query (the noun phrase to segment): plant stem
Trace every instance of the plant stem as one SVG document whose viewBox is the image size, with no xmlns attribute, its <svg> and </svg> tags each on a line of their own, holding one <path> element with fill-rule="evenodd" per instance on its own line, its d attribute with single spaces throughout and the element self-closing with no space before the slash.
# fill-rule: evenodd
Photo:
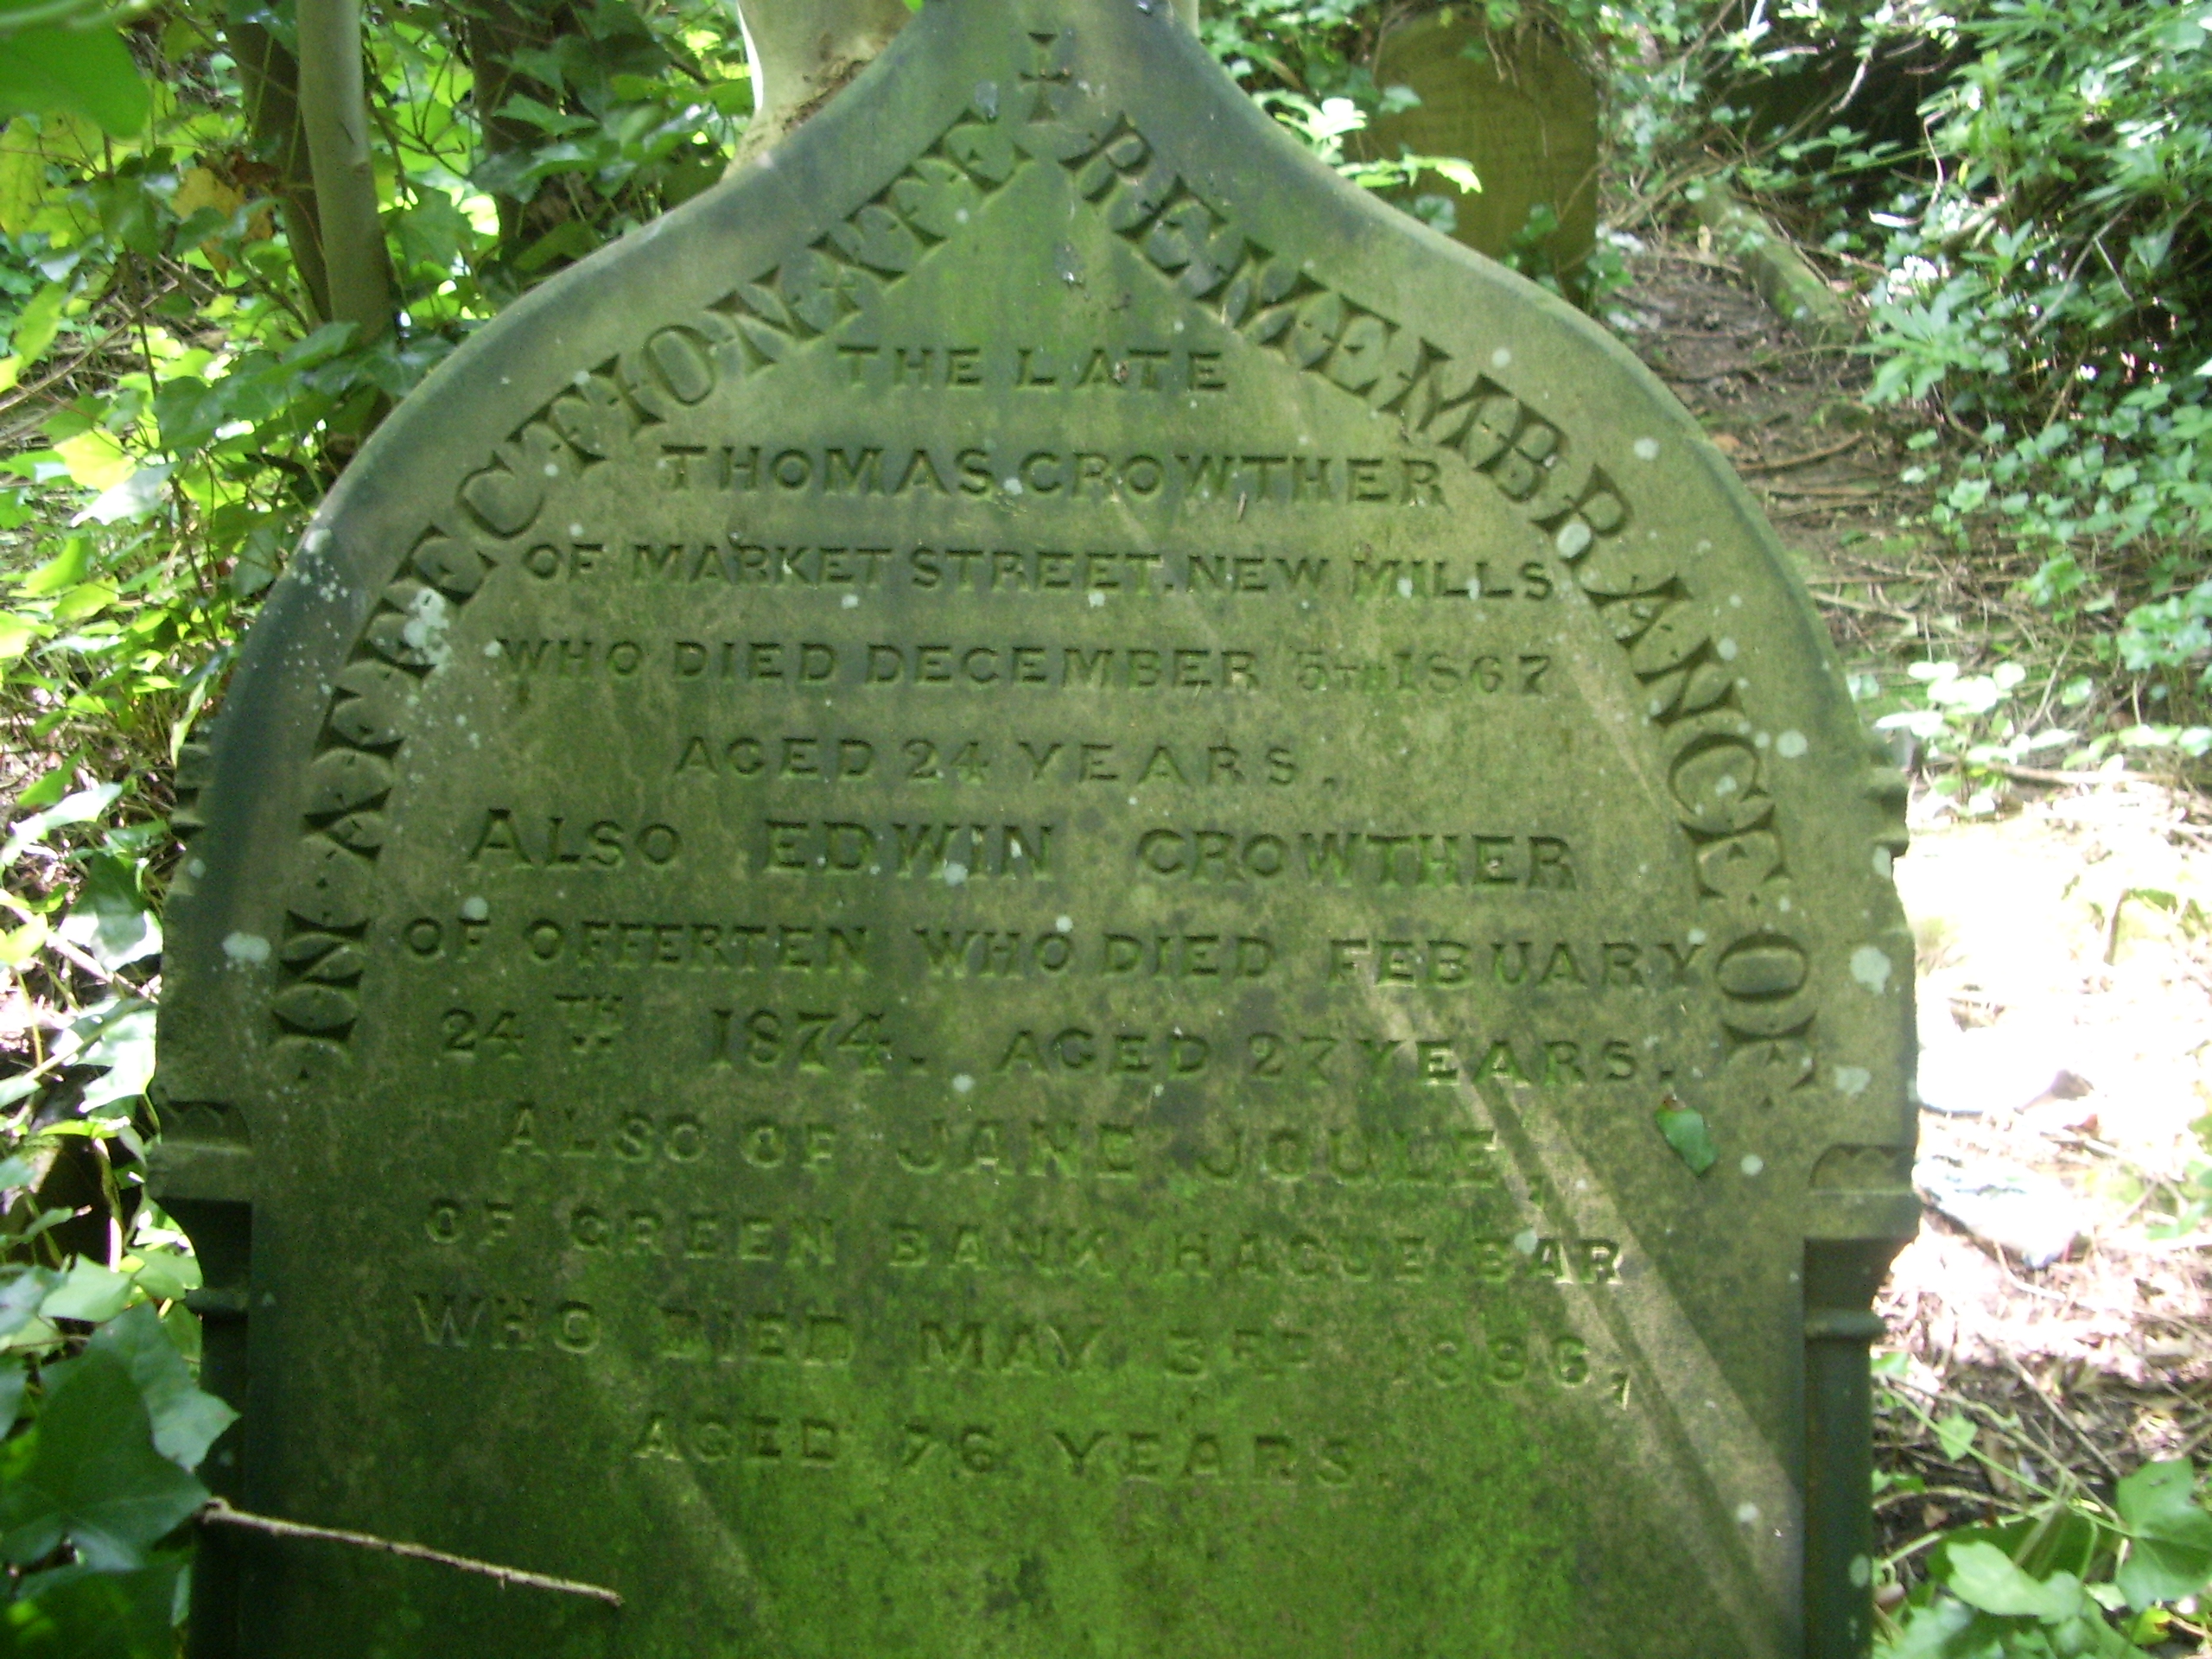
<svg viewBox="0 0 2212 1659">
<path fill-rule="evenodd" d="M 365 343 L 386 334 L 393 321 L 389 263 L 380 226 L 365 92 L 359 0 L 299 0 L 297 10 L 299 106 L 308 149 L 318 209 L 333 321 L 353 322 L 356 343 Z"/>
</svg>

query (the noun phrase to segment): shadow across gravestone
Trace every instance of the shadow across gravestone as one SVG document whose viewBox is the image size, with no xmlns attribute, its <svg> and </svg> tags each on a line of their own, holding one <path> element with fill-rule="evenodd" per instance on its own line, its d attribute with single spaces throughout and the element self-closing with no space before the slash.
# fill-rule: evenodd
<svg viewBox="0 0 2212 1659">
<path fill-rule="evenodd" d="M 209 1376 L 245 1414 L 215 1466 L 238 1510 L 396 1540 L 619 1592 L 620 1607 L 316 1540 L 225 1531 L 202 1554 L 194 1641 L 256 1659 L 393 1655 L 1152 1655 L 1832 1656 L 1863 1649 L 1870 1616 L 1866 1345 L 1874 1282 L 1910 1230 L 1911 948 L 1891 888 L 1902 782 L 1874 760 L 1818 620 L 1749 500 L 1685 412 L 1621 349 L 1560 301 L 1411 226 L 1300 154 L 1158 7 L 1109 0 L 929 4 L 876 65 L 762 162 L 518 302 L 395 410 L 320 513 L 250 639 L 211 752 L 187 757 L 161 1036 L 161 1198 L 203 1249 Z"/>
</svg>

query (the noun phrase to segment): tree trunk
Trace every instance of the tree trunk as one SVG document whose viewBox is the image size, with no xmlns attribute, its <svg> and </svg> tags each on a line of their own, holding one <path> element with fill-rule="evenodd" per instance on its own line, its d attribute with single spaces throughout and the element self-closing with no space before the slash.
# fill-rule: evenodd
<svg viewBox="0 0 2212 1659">
<path fill-rule="evenodd" d="M 903 0 L 735 0 L 752 72 L 755 111 L 729 167 L 732 172 L 778 143 L 842 87 L 887 45 L 910 16 Z M 1198 26 L 1199 0 L 1172 0 L 1179 20 L 1195 32 Z"/>
<path fill-rule="evenodd" d="M 295 270 L 308 296 L 311 314 L 316 321 L 328 321 L 333 312 L 321 245 L 321 232 L 304 130 L 298 105 L 298 61 L 258 22 L 232 22 L 225 30 L 242 84 L 254 157 L 275 171 L 272 193 L 278 203 Z"/>
<path fill-rule="evenodd" d="M 297 0 L 299 106 L 309 151 L 334 321 L 354 322 L 359 340 L 372 340 L 388 332 L 393 321 L 391 274 L 378 215 L 364 82 L 359 0 Z"/>
<path fill-rule="evenodd" d="M 903 0 L 738 0 L 737 10 L 752 72 L 754 111 L 731 164 L 733 170 L 772 146 L 815 111 L 886 47 L 910 16 Z"/>
</svg>

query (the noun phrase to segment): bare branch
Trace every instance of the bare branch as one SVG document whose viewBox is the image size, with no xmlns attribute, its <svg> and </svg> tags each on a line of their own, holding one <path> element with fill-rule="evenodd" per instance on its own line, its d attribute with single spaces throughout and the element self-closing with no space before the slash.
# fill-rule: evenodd
<svg viewBox="0 0 2212 1659">
<path fill-rule="evenodd" d="M 229 1526 L 277 1537 L 337 1542 L 414 1560 L 419 1560 L 496 1580 L 504 1586 L 512 1585 L 592 1599 L 619 1608 L 624 1604 L 620 1593 L 609 1588 L 507 1567 L 365 1533 L 291 1522 L 237 1510 L 221 1497 L 213 1497 L 199 1512 L 197 1518 L 204 1523 Z"/>
</svg>

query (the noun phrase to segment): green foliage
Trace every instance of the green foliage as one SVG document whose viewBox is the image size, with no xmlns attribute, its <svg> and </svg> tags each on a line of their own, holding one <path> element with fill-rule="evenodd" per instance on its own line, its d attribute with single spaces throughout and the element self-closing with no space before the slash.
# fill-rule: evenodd
<svg viewBox="0 0 2212 1659">
<path fill-rule="evenodd" d="M 1953 797 L 1966 817 L 1994 812 L 1999 799 L 1998 781 L 2005 769 L 2026 766 L 2076 773 L 2103 768 L 2174 771 L 2212 752 L 2212 726 L 2137 723 L 2091 732 L 2076 716 L 2086 715 L 2097 688 L 2089 674 L 2066 672 L 2063 664 L 2037 678 L 2020 660 L 2000 660 L 1985 672 L 1969 672 L 1955 662 L 1941 659 L 1910 663 L 1902 698 L 1864 676 L 1853 682 L 1854 695 L 1864 700 L 1904 703 L 1874 718 L 1877 731 L 1910 734 L 1935 772 L 1929 785 L 1936 793 Z"/>
<path fill-rule="evenodd" d="M 1654 1111 L 1654 1121 L 1665 1141 L 1694 1175 L 1702 1176 L 1716 1164 L 1719 1156 L 1706 1118 L 1699 1111 L 1674 1103 L 1664 1104 Z"/>
<path fill-rule="evenodd" d="M 2045 1495 L 2027 1511 L 2001 1525 L 1958 1529 L 1929 1540 L 1925 1578 L 1893 1617 L 1875 1648 L 1878 1659 L 2130 1659 L 2164 1637 L 2171 1604 L 2197 1595 L 2212 1581 L 2212 1516 L 2195 1500 L 2196 1472 L 2187 1461 L 2151 1462 L 2119 1482 L 2109 1506 L 2079 1491 Z M 1946 1456 L 1994 1462 L 1974 1448 L 1969 1432 L 1943 1440 Z"/>
<path fill-rule="evenodd" d="M 1999 1490 L 2025 1494 L 2017 1503 L 1998 1500 L 2000 1520 L 1932 1533 L 1910 1543 L 1880 1565 L 1891 1593 L 1873 1659 L 2136 1659 L 2164 1638 L 2175 1605 L 2201 1595 L 2212 1582 L 2212 1516 L 2196 1502 L 2196 1471 L 2186 1460 L 2153 1461 L 2119 1481 L 2107 1503 L 2063 1467 L 2044 1482 L 2004 1432 L 1984 1437 L 1976 1421 L 1955 1408 L 1941 1419 L 1910 1392 L 1884 1389 L 1878 1395 L 1882 1413 L 1916 1417 L 1949 1463 L 1979 1465 Z M 1882 1473 L 1877 1482 L 1901 1493 L 1924 1490 L 1917 1476 Z M 1974 1407 L 1994 1428 L 2018 1427 L 2018 1420 Z M 1899 1576 L 1917 1558 L 1919 1572 L 1909 1592 Z"/>
<path fill-rule="evenodd" d="M 130 136 L 144 125 L 151 108 L 148 92 L 116 27 L 105 19 L 100 0 L 11 0 L 0 7 L 0 118 L 54 110 L 88 119 L 115 137 Z"/>
<path fill-rule="evenodd" d="M 1347 154 L 1344 141 L 1376 115 L 1412 107 L 1420 100 L 1408 86 L 1377 86 L 1368 67 L 1382 31 L 1406 13 L 1382 0 L 1211 0 L 1202 10 L 1201 33 L 1209 48 L 1234 78 L 1322 160 L 1359 187 L 1398 196 L 1415 191 L 1407 206 L 1433 228 L 1448 235 L 1457 226 L 1457 198 L 1481 189 L 1480 179 L 1466 157 L 1409 154 L 1389 159 L 1362 159 Z M 1549 30 L 1568 42 L 1596 67 L 1617 44 L 1642 31 L 1639 10 L 1599 0 L 1481 0 L 1480 3 L 1445 6 L 1444 12 L 1472 15 L 1498 37 L 1531 28 Z M 1506 251 L 1506 264 L 1555 291 L 1592 307 L 1624 283 L 1624 269 L 1618 251 L 1605 245 L 1565 283 L 1553 268 L 1545 240 L 1558 228 L 1555 211 L 1541 207 Z M 1420 192 L 1420 182 L 1430 175 L 1449 189 Z"/>
<path fill-rule="evenodd" d="M 67 1545 L 83 1565 L 99 1572 L 134 1571 L 146 1566 L 146 1553 L 207 1500 L 206 1489 L 155 1448 L 150 1419 L 127 1365 L 111 1352 L 94 1348 L 46 1369 L 43 1405 L 35 1423 L 0 1452 L 0 1557 L 16 1567 L 31 1567 Z"/>
<path fill-rule="evenodd" d="M 137 1247 L 112 1269 L 81 1257 L 52 1267 L 22 1263 L 0 1268 L 0 1623 L 16 1653 L 172 1659 L 182 1605 L 183 1554 L 173 1540 L 208 1495 L 194 1473 L 236 1413 L 196 1385 L 198 1325 L 181 1299 L 199 1282 L 196 1266 L 175 1234 L 143 1217 Z M 0 1188 L 23 1189 L 33 1160 L 21 1154 L 0 1166 Z M 19 1235 L 15 1254 L 36 1253 L 38 1234 Z"/>
<path fill-rule="evenodd" d="M 2212 1580 L 2212 1516 L 2194 1502 L 2195 1471 L 2189 1463 L 2175 1461 L 2149 1464 L 2119 1483 L 2114 1501 L 2129 1547 L 2116 1574 L 2116 1584 L 2132 1607 L 2141 1610 L 2195 1594 Z"/>
<path fill-rule="evenodd" d="M 1316 101 L 1295 92 L 1269 88 L 1255 92 L 1254 99 L 1309 145 L 1315 154 L 1352 183 L 1376 191 L 1398 190 L 1415 186 L 1424 174 L 1433 173 L 1463 194 L 1480 190 L 1480 180 L 1465 158 L 1408 154 L 1389 160 L 1361 160 L 1346 157 L 1344 140 L 1366 126 L 1369 116 L 1352 98 L 1339 96 Z M 1444 212 L 1428 214 L 1433 227 L 1448 232 L 1454 221 Z M 1429 199 L 1450 207 L 1447 198 Z"/>
<path fill-rule="evenodd" d="M 1993 538 L 2032 550 L 2041 564 L 2024 594 L 2089 636 L 2107 672 L 2142 677 L 2149 701 L 2190 704 L 2212 685 L 2212 594 L 2206 586 L 2212 530 L 2212 230 L 2201 208 L 2212 187 L 2212 3 L 2142 5 L 2134 0 L 1985 0 L 1944 13 L 1885 9 L 1867 27 L 1952 54 L 1958 65 L 1924 105 L 1925 157 L 1835 128 L 1826 156 L 1792 147 L 1738 174 L 1748 186 L 1789 192 L 1839 255 L 1864 260 L 1880 272 L 1869 294 L 1874 401 L 1913 404 L 1940 423 L 1946 442 L 1905 475 L 1938 486 L 1931 517 L 1963 557 Z M 1839 190 L 1844 172 L 1890 177 L 1891 197 L 1861 212 L 1864 188 Z"/>
<path fill-rule="evenodd" d="M 2194 1120 L 2190 1126 L 2194 1141 L 2181 1179 L 2154 1187 L 2151 1195 L 2158 1218 L 2147 1230 L 2153 1240 L 2168 1241 L 2190 1236 L 2212 1218 L 2212 1115 Z M 2181 909 L 2184 921 L 2202 929 L 2208 919 L 2192 900 L 2185 908 L 2175 903 L 2176 895 L 2137 890 L 2126 896 L 2164 902 L 2165 909 Z"/>
<path fill-rule="evenodd" d="M 1627 185 L 1626 224 L 1678 200 L 1683 184 L 1717 173 L 1758 197 L 1834 271 L 1857 277 L 1868 310 L 1872 401 L 1899 405 L 1924 420 L 1929 446 L 1902 478 L 1934 489 L 1927 518 L 1960 562 L 2005 561 L 2018 549 L 2036 572 L 2019 591 L 2056 624 L 2036 654 L 2098 677 L 2100 718 L 2125 705 L 2136 723 L 2172 731 L 2203 725 L 2212 661 L 2212 226 L 2201 209 L 2212 188 L 2212 4 L 2204 0 L 1642 0 L 1626 32 L 1642 48 L 1612 55 L 1614 166 Z"/>
<path fill-rule="evenodd" d="M 182 1239 L 142 1197 L 162 938 L 159 905 L 177 846 L 175 766 L 218 699 L 239 634 L 321 498 L 380 416 L 462 339 L 529 285 L 702 189 L 718 176 L 751 103 L 733 15 L 705 0 L 643 9 L 616 0 L 524 8 L 391 0 L 369 16 L 367 73 L 379 194 L 401 314 L 394 333 L 367 347 L 330 322 L 304 168 L 288 147 L 289 8 L 181 0 L 147 15 L 130 38 L 152 70 L 150 95 L 116 29 L 95 16 L 31 16 L 0 0 L 0 18 L 65 30 L 83 75 L 27 83 L 22 28 L 0 49 L 0 1003 L 16 1016 L 0 1092 L 0 1638 L 9 1653 L 174 1658 L 187 1569 L 179 1526 L 207 1497 L 194 1472 L 233 1414 L 197 1385 L 198 1325 L 181 1300 L 199 1280 Z"/>
<path fill-rule="evenodd" d="M 7 1651 L 23 1659 L 174 1659 L 177 1648 L 176 1627 L 182 1623 L 188 1573 L 186 1556 L 179 1550 L 151 1557 L 146 1567 L 123 1573 L 100 1573 L 83 1565 L 53 1569 L 26 1580 L 16 1599 L 0 1606 L 0 1630 L 6 1632 Z"/>
<path fill-rule="evenodd" d="M 367 348 L 326 322 L 283 170 L 252 120 L 238 42 L 248 26 L 289 42 L 289 14 L 181 3 L 157 16 L 161 64 L 150 119 L 116 138 L 54 97 L 0 131 L 0 721 L 15 755 L 44 758 L 29 772 L 0 775 L 15 804 L 5 849 L 0 966 L 24 976 L 42 1013 L 26 1065 L 0 1086 L 0 1108 L 27 1102 L 35 1120 L 87 1116 L 131 1141 L 130 1113 L 148 1071 L 143 1039 L 160 941 L 153 918 L 172 850 L 168 773 L 220 686 L 238 635 L 316 504 L 376 420 L 457 342 L 525 286 L 687 197 L 717 176 L 750 100 L 733 17 L 703 3 L 643 12 L 619 0 L 525 13 L 396 2 L 372 20 L 370 75 L 385 222 L 404 312 L 396 334 Z M 479 107 L 482 77 L 497 79 L 499 102 Z"/>
</svg>

